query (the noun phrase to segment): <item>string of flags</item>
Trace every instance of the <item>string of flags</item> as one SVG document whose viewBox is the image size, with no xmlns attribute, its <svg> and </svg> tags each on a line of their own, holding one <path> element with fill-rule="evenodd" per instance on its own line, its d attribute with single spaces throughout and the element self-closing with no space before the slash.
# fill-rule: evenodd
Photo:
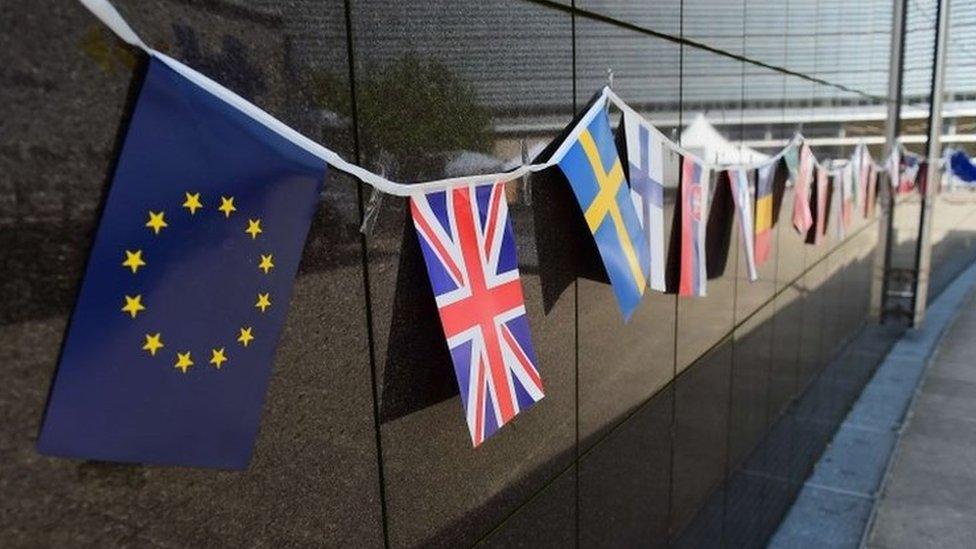
<svg viewBox="0 0 976 549">
<path fill-rule="evenodd" d="M 625 323 L 649 290 L 687 296 L 707 296 L 706 222 L 713 193 L 728 184 L 751 281 L 771 255 L 776 191 L 778 166 L 783 165 L 794 189 L 791 225 L 811 246 L 823 243 L 832 194 L 837 193 L 842 238 L 856 215 L 873 217 L 878 175 L 887 171 L 897 189 L 914 181 L 920 160 L 897 152 L 879 165 L 862 144 L 846 162 L 819 163 L 801 135 L 768 161 L 748 166 L 713 166 L 673 143 L 607 87 L 598 92 L 545 159 L 506 172 L 403 185 L 351 164 L 193 69 L 146 46 L 106 0 L 81 1 L 125 41 L 149 53 L 148 66 L 121 151 L 52 385 L 38 441 L 41 453 L 86 459 L 236 469 L 248 467 L 271 368 L 304 242 L 329 169 L 347 172 L 385 193 L 406 197 L 454 371 L 472 445 L 479 446 L 513 418 L 544 398 L 544 376 L 533 347 L 504 182 L 557 167 L 579 206 L 579 215 L 591 234 Z M 664 203 L 666 150 L 680 157 L 671 257 L 666 257 Z M 622 142 L 618 145 L 608 111 L 610 104 L 622 111 Z"/>
<path fill-rule="evenodd" d="M 964 151 L 946 150 L 946 164 L 948 167 L 948 174 L 952 177 L 956 178 L 967 184 L 973 184 L 976 180 L 976 167 L 968 156 Z"/>
</svg>

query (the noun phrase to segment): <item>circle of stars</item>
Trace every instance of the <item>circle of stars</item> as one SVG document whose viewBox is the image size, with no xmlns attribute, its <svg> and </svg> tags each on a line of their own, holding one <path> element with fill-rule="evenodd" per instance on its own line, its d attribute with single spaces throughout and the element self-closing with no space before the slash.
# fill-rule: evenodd
<svg viewBox="0 0 976 549">
<path fill-rule="evenodd" d="M 124 256 L 121 266 L 130 271 L 133 276 L 138 276 L 141 269 L 148 267 L 149 260 L 145 257 L 141 249 L 123 249 Z M 141 348 L 151 359 L 165 353 L 166 345 L 161 332 L 146 332 Z M 120 311 L 136 321 L 140 314 L 147 310 L 142 294 L 130 295 L 125 293 Z M 165 210 L 155 211 L 149 209 L 145 226 L 158 238 L 168 226 Z M 185 375 L 195 364 L 191 350 L 176 350 L 171 358 L 174 362 L 172 367 Z M 184 192 L 184 201 L 181 206 L 190 216 L 196 216 L 198 212 L 206 208 L 200 192 L 188 192 Z M 208 364 L 219 371 L 227 363 L 232 365 L 231 353 L 225 346 L 215 347 L 210 350 L 211 355 Z M 228 221 L 237 210 L 233 196 L 220 196 L 220 205 L 215 208 Z M 257 240 L 264 231 L 261 218 L 248 218 L 246 227 L 243 231 L 252 241 Z M 236 341 L 245 350 L 257 336 L 252 326 L 241 326 Z M 259 253 L 258 269 L 266 276 L 275 268 L 273 254 Z M 270 292 L 258 292 L 254 307 L 264 314 L 272 305 Z"/>
</svg>

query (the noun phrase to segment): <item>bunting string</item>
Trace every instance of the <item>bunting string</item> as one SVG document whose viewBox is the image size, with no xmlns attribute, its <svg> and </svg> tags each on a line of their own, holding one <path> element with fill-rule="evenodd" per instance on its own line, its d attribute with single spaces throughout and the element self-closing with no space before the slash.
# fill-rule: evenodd
<svg viewBox="0 0 976 549">
<path fill-rule="evenodd" d="M 123 41 L 142 50 L 193 82 L 267 127 L 284 138 L 294 143 L 338 170 L 354 177 L 383 193 L 403 197 L 407 197 L 465 186 L 473 186 L 515 180 L 528 174 L 545 170 L 558 165 L 578 137 L 580 132 L 599 110 L 611 103 L 621 111 L 643 119 L 641 115 L 616 94 L 609 86 L 604 87 L 589 109 L 546 161 L 527 164 L 502 172 L 455 177 L 412 183 L 398 183 L 346 160 L 337 153 L 303 135 L 257 106 L 199 72 L 175 59 L 146 45 L 109 0 L 78 0 Z M 647 123 L 670 149 L 713 171 L 733 169 L 758 169 L 777 162 L 793 148 L 804 143 L 804 136 L 798 131 L 780 151 L 766 159 L 751 164 L 715 163 L 703 159 L 669 139 L 666 135 L 651 124 Z M 849 159 L 820 161 L 814 156 L 812 160 L 815 167 L 835 177 L 843 170 Z M 887 171 L 893 152 L 880 164 L 869 157 L 870 163 L 876 170 Z M 899 150 L 901 154 L 917 156 L 907 151 Z M 896 143 L 898 150 L 903 148 Z"/>
<path fill-rule="evenodd" d="M 605 85 L 534 162 L 523 144 L 520 165 L 508 171 L 403 184 L 349 162 L 203 74 L 146 45 L 107 0 L 79 0 L 125 42 L 144 51 L 149 58 L 65 337 L 38 439 L 40 453 L 75 458 L 231 469 L 246 469 L 252 453 L 272 363 L 305 245 L 330 169 L 344 172 L 373 187 L 359 231 L 369 234 L 385 194 L 406 197 L 415 235 L 404 234 L 404 252 L 422 255 L 431 294 L 439 316 L 445 353 L 418 353 L 425 360 L 451 360 L 472 445 L 476 447 L 545 397 L 544 375 L 533 345 L 506 183 L 549 168 L 561 170 L 596 249 L 604 268 L 595 279 L 609 284 L 626 323 L 650 291 L 705 298 L 709 279 L 725 276 L 730 249 L 728 206 L 735 207 L 750 282 L 758 279 L 763 265 L 775 265 L 776 189 L 792 185 L 792 226 L 806 244 L 821 245 L 834 215 L 838 239 L 846 238 L 856 219 L 873 219 L 878 174 L 887 171 L 899 195 L 922 187 L 914 182 L 925 159 L 895 146 L 882 164 L 876 164 L 862 142 L 847 159 L 817 161 L 802 134 L 796 133 L 776 155 L 748 164 L 709 162 L 671 140 Z M 665 204 L 665 153 L 679 154 L 673 206 Z M 411 339 L 430 328 L 421 323 L 397 323 Z M 956 158 L 957 172 L 976 171 L 966 158 Z M 620 111 L 619 131 L 612 128 L 610 106 Z M 429 339 L 415 339 L 408 348 L 424 350 Z M 398 284 L 416 285 L 416 277 L 398 277 Z M 665 207 L 673 214 L 665 227 Z M 532 188 L 524 184 L 526 204 Z"/>
</svg>

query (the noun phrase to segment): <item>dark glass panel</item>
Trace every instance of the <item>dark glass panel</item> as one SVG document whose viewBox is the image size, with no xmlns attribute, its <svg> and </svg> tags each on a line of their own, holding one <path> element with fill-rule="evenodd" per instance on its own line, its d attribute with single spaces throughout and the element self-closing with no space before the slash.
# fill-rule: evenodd
<svg viewBox="0 0 976 549">
<path fill-rule="evenodd" d="M 555 169 L 530 177 L 531 203 L 527 204 L 524 180 L 509 182 L 507 196 L 515 237 L 528 320 L 546 397 L 503 427 L 478 448 L 473 448 L 430 286 L 404 199 L 387 197 L 367 244 L 389 529 L 391 546 L 453 546 L 469 544 L 480 538 L 569 466 L 575 453 L 576 380 L 574 338 L 574 258 L 560 232 L 581 219 L 564 180 Z M 523 144 L 532 157 L 572 119 L 573 110 L 571 15 L 529 3 L 492 2 L 475 4 L 388 1 L 351 3 L 363 164 L 408 181 L 499 170 L 521 161 Z"/>
<path fill-rule="evenodd" d="M 581 458 L 579 470 L 580 547 L 662 546 L 667 542 L 671 468 L 671 434 L 673 399 L 673 385 L 668 385 L 611 432 L 598 444 Z"/>
<path fill-rule="evenodd" d="M 574 465 L 561 474 L 539 492 L 530 498 L 512 515 L 491 532 L 477 547 L 494 548 L 562 548 L 575 545 L 576 523 L 576 469 Z"/>
<path fill-rule="evenodd" d="M 16 27 L 32 39 L 13 40 L 2 55 L 6 73 L 21 75 L 0 87 L 9 107 L 5 122 L 17 128 L 18 147 L 0 152 L 0 164 L 18 195 L 16 224 L 1 223 L 3 265 L 10 267 L 2 293 L 13 292 L 22 306 L 2 309 L 0 343 L 12 385 L 4 401 L 10 402 L 20 450 L 3 454 L 8 479 L 23 479 L 5 487 L 5 497 L 22 502 L 12 519 L 35 545 L 244 545 L 269 543 L 383 546 L 381 520 L 359 226 L 358 188 L 351 178 L 330 174 L 311 228 L 276 357 L 254 456 L 247 471 L 233 472 L 81 462 L 39 457 L 31 446 L 64 327 L 82 271 L 104 193 L 135 96 L 144 57 L 123 46 L 76 2 L 21 2 L 9 11 Z M 256 7 L 216 3 L 119 1 L 118 8 L 147 42 L 210 76 L 315 139 L 348 155 L 352 149 L 349 121 L 330 117 L 315 88 L 295 76 L 319 72 L 333 74 L 337 93 L 349 93 L 343 2 L 320 2 L 314 10 L 294 5 Z"/>
<path fill-rule="evenodd" d="M 673 378 L 675 297 L 647 288 L 640 305 L 625 324 L 610 284 L 581 277 L 578 282 L 580 437 L 582 452 L 606 430 L 652 396 Z M 680 51 L 676 44 L 588 19 L 579 19 L 576 26 L 578 91 L 577 104 L 583 104 L 593 90 L 583 87 L 588 83 L 595 85 L 606 75 L 606 66 L 623 51 L 640 52 L 642 58 L 655 60 L 655 65 L 664 70 L 673 65 L 676 73 Z M 614 89 L 628 102 L 652 88 L 658 105 L 676 104 L 678 99 L 677 79 L 653 79 L 641 74 L 622 73 L 614 79 Z M 674 209 L 679 157 L 667 150 L 665 157 L 664 223 L 667 228 L 671 227 Z M 622 134 L 622 118 L 613 111 L 618 134 Z M 645 114 L 653 123 L 656 114 L 651 105 Z M 626 145 L 622 135 L 617 135 L 621 150 L 625 153 Z M 622 155 L 622 161 L 631 162 Z"/>
<path fill-rule="evenodd" d="M 725 472 L 729 398 L 729 379 L 732 355 L 732 338 L 725 338 L 707 354 L 677 377 L 675 384 L 675 412 L 671 523 L 670 528 L 673 540 L 691 524 L 698 523 L 691 530 L 712 532 L 712 517 L 718 515 L 718 530 L 721 531 L 722 496 L 715 493 L 721 491 Z M 708 501 L 712 501 L 701 520 L 694 519 Z M 708 498 L 718 498 L 717 503 Z"/>
</svg>

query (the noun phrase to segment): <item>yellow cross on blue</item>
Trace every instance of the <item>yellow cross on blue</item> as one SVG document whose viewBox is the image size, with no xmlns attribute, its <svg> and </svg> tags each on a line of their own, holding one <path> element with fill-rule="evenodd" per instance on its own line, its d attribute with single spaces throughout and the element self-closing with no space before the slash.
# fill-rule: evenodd
<svg viewBox="0 0 976 549">
<path fill-rule="evenodd" d="M 628 319 L 639 303 L 646 285 L 647 267 L 639 260 L 640 252 L 646 245 L 639 218 L 629 195 L 629 189 L 616 148 L 608 116 L 602 102 L 598 100 L 580 121 L 581 126 L 576 140 L 558 165 L 569 182 L 580 206 L 587 225 L 594 237 L 608 277 L 625 319 Z"/>
</svg>

